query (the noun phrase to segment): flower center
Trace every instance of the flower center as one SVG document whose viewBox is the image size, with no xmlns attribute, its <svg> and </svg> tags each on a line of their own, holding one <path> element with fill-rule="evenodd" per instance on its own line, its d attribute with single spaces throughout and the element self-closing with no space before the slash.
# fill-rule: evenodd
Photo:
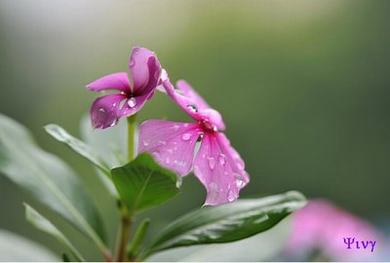
<svg viewBox="0 0 390 263">
<path fill-rule="evenodd" d="M 200 120 L 199 123 L 201 127 L 204 131 L 205 132 L 209 133 L 213 133 L 218 131 L 217 127 L 209 121 L 207 120 Z"/>
</svg>

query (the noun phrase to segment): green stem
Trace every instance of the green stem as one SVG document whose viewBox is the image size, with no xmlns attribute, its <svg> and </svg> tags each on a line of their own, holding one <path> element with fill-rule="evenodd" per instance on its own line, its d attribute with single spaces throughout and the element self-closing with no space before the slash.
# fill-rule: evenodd
<svg viewBox="0 0 390 263">
<path fill-rule="evenodd" d="M 124 204 L 120 204 L 121 219 L 121 223 L 119 236 L 117 249 L 116 260 L 117 262 L 121 262 L 126 261 L 126 247 L 129 240 L 132 221 L 131 217 L 127 208 Z"/>
<path fill-rule="evenodd" d="M 139 253 L 140 246 L 144 238 L 147 231 L 148 227 L 150 223 L 150 219 L 148 218 L 141 222 L 134 235 L 134 237 L 132 241 L 129 245 L 127 251 L 127 253 L 129 261 L 136 261 L 137 257 Z"/>
<path fill-rule="evenodd" d="M 133 220 L 132 215 L 127 208 L 126 205 L 119 201 L 119 208 L 121 219 L 121 226 L 120 226 L 117 249 L 116 260 L 118 262 L 127 261 L 127 253 L 126 249 L 129 241 L 132 222 Z M 136 154 L 135 149 L 136 129 L 137 125 L 136 120 L 136 116 L 135 114 L 127 118 L 128 128 L 128 135 L 127 139 L 128 143 L 128 161 L 130 162 L 134 160 Z"/>
<path fill-rule="evenodd" d="M 129 163 L 131 161 L 135 158 L 135 142 L 136 124 L 136 114 L 133 115 L 127 118 L 128 124 L 128 159 Z"/>
</svg>

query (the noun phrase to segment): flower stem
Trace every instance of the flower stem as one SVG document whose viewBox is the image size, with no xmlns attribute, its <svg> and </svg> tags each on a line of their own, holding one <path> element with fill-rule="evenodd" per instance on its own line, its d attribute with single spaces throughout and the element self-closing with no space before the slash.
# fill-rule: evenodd
<svg viewBox="0 0 390 263">
<path fill-rule="evenodd" d="M 138 255 L 140 251 L 140 246 L 144 238 L 150 223 L 150 219 L 148 218 L 147 218 L 140 223 L 134 235 L 134 237 L 127 249 L 127 254 L 129 261 L 136 261 Z"/>
<path fill-rule="evenodd" d="M 126 261 L 127 259 L 127 253 L 126 249 L 129 241 L 130 236 L 130 232 L 133 219 L 131 214 L 125 204 L 123 204 L 119 199 L 118 206 L 120 212 L 121 222 L 120 230 L 118 240 L 116 259 L 117 262 Z M 128 144 L 128 161 L 130 162 L 134 160 L 136 154 L 135 147 L 135 141 L 136 129 L 137 125 L 136 122 L 136 116 L 135 114 L 127 118 L 128 128 L 128 138 L 127 136 Z"/>
<path fill-rule="evenodd" d="M 132 219 L 127 208 L 124 204 L 120 204 L 121 219 L 121 223 L 119 237 L 117 251 L 116 261 L 118 262 L 122 262 L 127 260 L 126 255 L 127 257 L 126 248 L 129 240 L 132 221 Z"/>
<path fill-rule="evenodd" d="M 128 161 L 131 162 L 135 157 L 135 142 L 136 124 L 136 114 L 133 115 L 127 118 L 128 126 Z"/>
</svg>

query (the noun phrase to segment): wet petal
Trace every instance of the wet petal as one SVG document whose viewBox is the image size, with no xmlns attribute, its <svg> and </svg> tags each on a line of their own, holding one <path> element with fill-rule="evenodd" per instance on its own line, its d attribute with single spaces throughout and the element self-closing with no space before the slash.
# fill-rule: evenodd
<svg viewBox="0 0 390 263">
<path fill-rule="evenodd" d="M 86 86 L 89 90 L 99 92 L 99 91 L 108 90 L 112 89 L 122 91 L 126 93 L 130 93 L 130 84 L 128 78 L 128 74 L 125 72 L 117 72 L 119 73 L 115 73 L 104 76 L 90 83 Z"/>
<path fill-rule="evenodd" d="M 191 171 L 193 162 L 195 146 L 200 133 L 200 130 L 197 124 L 180 123 L 160 120 L 148 120 L 141 124 L 139 130 L 139 153 L 146 152 L 151 153 L 159 164 L 178 173 L 183 176 L 187 175 Z"/>
<path fill-rule="evenodd" d="M 204 205 L 218 205 L 235 201 L 238 198 L 240 190 L 249 182 L 249 177 L 242 166 L 238 165 L 234 156 L 235 150 L 231 147 L 226 138 L 222 133 L 215 133 L 211 134 L 206 134 L 204 137 L 199 150 L 195 158 L 194 165 L 194 171 L 195 175 L 205 187 L 207 191 L 207 197 Z"/>
<path fill-rule="evenodd" d="M 97 98 L 93 103 L 90 110 L 91 121 L 94 128 L 99 128 L 103 129 L 114 126 L 118 120 L 118 114 L 120 107 L 121 101 L 125 100 L 127 96 L 120 94 L 112 94 Z"/>
<path fill-rule="evenodd" d="M 210 107 L 205 101 L 189 84 L 189 83 L 184 80 L 178 80 L 176 84 L 177 89 L 181 91 L 183 95 L 184 95 L 189 98 L 195 103 L 199 110 L 211 108 Z"/>
<path fill-rule="evenodd" d="M 220 130 L 224 130 L 225 126 L 221 116 L 219 112 L 209 107 L 205 101 L 184 81 L 179 81 L 181 89 L 175 89 L 167 77 L 162 83 L 169 97 L 181 108 L 190 116 L 194 119 L 200 121 L 204 121 L 208 122 Z"/>
<path fill-rule="evenodd" d="M 128 117 L 138 112 L 144 105 L 148 98 L 147 96 L 136 96 L 134 97 L 127 97 L 126 100 L 122 103 L 121 107 L 118 112 L 118 116 L 121 117 Z"/>
<path fill-rule="evenodd" d="M 154 92 L 154 91 L 157 86 L 160 79 L 161 70 L 161 66 L 155 54 L 151 51 L 145 48 L 135 47 L 132 51 L 129 62 L 129 66 L 130 72 L 132 77 L 134 90 L 133 89 L 134 94 L 139 95 L 149 95 Z"/>
</svg>

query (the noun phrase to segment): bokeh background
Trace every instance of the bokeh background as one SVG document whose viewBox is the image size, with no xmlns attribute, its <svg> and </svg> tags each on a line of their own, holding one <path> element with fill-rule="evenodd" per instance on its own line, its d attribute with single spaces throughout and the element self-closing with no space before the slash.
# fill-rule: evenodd
<svg viewBox="0 0 390 263">
<path fill-rule="evenodd" d="M 126 70 L 128 56 L 133 46 L 144 46 L 156 52 L 162 64 L 169 72 L 172 80 L 182 78 L 191 83 L 208 102 L 222 113 L 227 127 L 227 135 L 246 163 L 252 181 L 242 192 L 243 197 L 278 193 L 293 189 L 301 191 L 309 198 L 324 197 L 368 220 L 383 231 L 388 230 L 390 214 L 389 204 L 390 166 L 390 102 L 390 32 L 390 1 L 328 0 L 266 1 L 219 1 L 215 0 L 187 1 L 98 1 L 0 0 L 0 112 L 17 120 L 29 128 L 43 148 L 62 157 L 78 171 L 92 193 L 100 192 L 96 200 L 103 205 L 102 212 L 110 223 L 116 217 L 111 201 L 103 194 L 91 166 L 45 133 L 41 126 L 53 122 L 62 126 L 76 136 L 80 135 L 80 121 L 96 96 L 84 88 L 85 84 L 105 74 Z M 24 219 L 22 202 L 30 198 L 5 178 L 0 175 L 0 227 L 36 240 L 59 253 L 60 247 L 30 226 Z M 153 217 L 155 230 L 185 212 L 202 205 L 206 193 L 197 180 L 190 176 L 185 179 L 182 194 L 174 200 L 147 215 Z M 188 120 L 163 94 L 157 94 L 141 113 L 140 119 L 163 118 L 175 120 Z M 112 233 L 116 224 L 108 223 L 108 228 Z M 84 247 L 89 248 L 89 242 L 80 240 Z"/>
</svg>

